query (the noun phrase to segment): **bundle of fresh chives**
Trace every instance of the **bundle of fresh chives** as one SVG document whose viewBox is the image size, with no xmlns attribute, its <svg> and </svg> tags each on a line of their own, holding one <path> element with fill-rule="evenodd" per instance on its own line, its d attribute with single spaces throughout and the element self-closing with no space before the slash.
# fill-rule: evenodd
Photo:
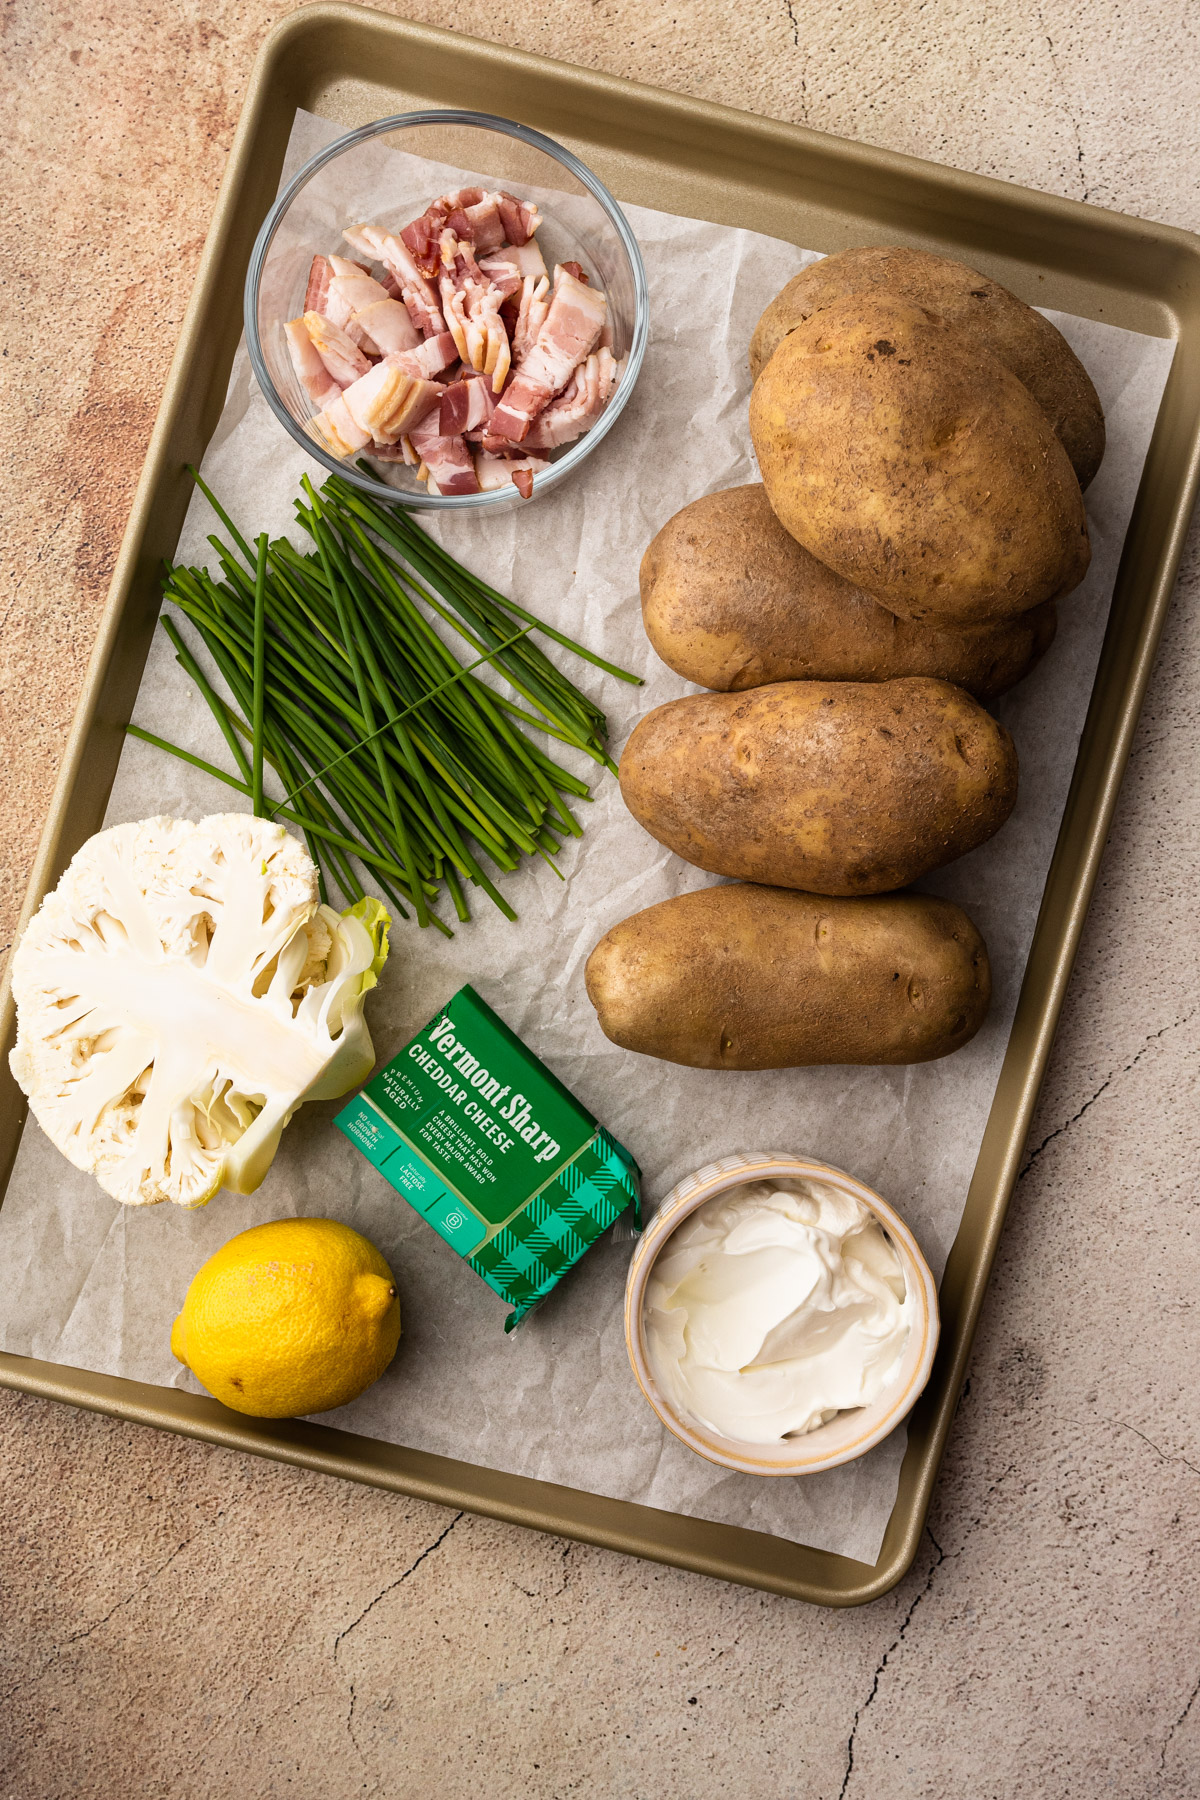
<svg viewBox="0 0 1200 1800">
<path fill-rule="evenodd" d="M 486 869 L 509 873 L 529 854 L 552 861 L 564 837 L 582 833 L 567 801 L 591 798 L 587 785 L 548 756 L 521 727 L 531 727 L 577 749 L 611 772 L 604 715 L 528 637 L 534 629 L 623 681 L 637 679 L 558 633 L 465 570 L 403 512 L 380 506 L 335 476 L 317 494 L 307 479 L 295 512 L 315 548 L 303 555 L 287 540 L 260 536 L 252 549 L 195 471 L 191 471 L 232 541 L 211 537 L 224 579 L 199 568 L 168 566 L 163 592 L 195 629 L 234 702 L 215 692 L 172 617 L 162 619 L 179 661 L 211 709 L 239 772 L 234 776 L 135 726 L 129 732 L 201 768 L 251 799 L 256 812 L 286 820 L 300 828 L 319 871 L 323 898 L 331 879 L 351 903 L 364 896 L 357 865 L 401 914 L 449 932 L 432 908 L 444 884 L 460 921 L 469 917 L 465 888 L 477 885 L 509 919 L 517 917 Z M 474 655 L 464 666 L 433 627 L 422 606 L 456 629 Z M 474 671 L 489 663 L 506 679 L 516 701 L 485 684 Z M 263 798 L 263 765 L 273 768 L 286 793 L 280 804 Z"/>
</svg>

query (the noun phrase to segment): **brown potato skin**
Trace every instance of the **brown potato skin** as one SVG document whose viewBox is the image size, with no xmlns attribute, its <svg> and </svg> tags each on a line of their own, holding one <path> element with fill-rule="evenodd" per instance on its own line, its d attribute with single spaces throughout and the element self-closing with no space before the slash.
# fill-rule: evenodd
<svg viewBox="0 0 1200 1800">
<path fill-rule="evenodd" d="M 620 758 L 620 786 L 630 812 L 656 840 L 700 868 L 737 879 L 830 895 L 867 895 L 897 889 L 975 848 L 992 836 L 1011 812 L 1017 793 L 1017 755 L 1009 733 L 960 688 L 931 678 L 913 677 L 883 683 L 783 682 L 737 694 L 705 694 L 681 698 L 655 709 L 638 723 Z"/>
<path fill-rule="evenodd" d="M 843 900 L 738 883 L 708 888 L 671 899 L 637 913 L 611 929 L 592 952 L 585 969 L 587 990 L 605 1035 L 623 1049 L 697 1068 L 750 1070 L 831 1064 L 907 1064 L 938 1059 L 964 1046 L 983 1023 L 992 990 L 985 942 L 967 915 L 949 901 L 921 894 Z"/>
<path fill-rule="evenodd" d="M 808 679 L 880 681 L 908 675 L 931 675 L 953 682 L 983 701 L 997 697 L 1027 676 L 1054 640 L 1058 617 L 1051 601 L 1014 619 L 961 628 L 902 620 L 819 562 L 776 520 L 761 482 L 705 496 L 677 512 L 650 542 L 641 564 L 641 600 L 645 629 L 659 657 L 687 680 L 717 691 L 740 691 L 781 680 Z"/>
<path fill-rule="evenodd" d="M 1066 453 L 1030 394 L 1011 372 L 972 339 L 907 301 L 856 294 L 814 314 L 785 337 L 752 390 L 751 432 L 769 502 L 785 528 L 822 562 L 902 617 L 963 625 L 1012 618 L 1076 587 L 1088 568 L 1090 549 L 1082 496 Z"/>
<path fill-rule="evenodd" d="M 1041 408 L 1068 454 L 1081 488 L 1086 488 L 1099 468 L 1105 449 L 1104 415 L 1092 381 L 1064 337 L 1048 320 L 999 284 L 967 266 L 920 249 L 875 246 L 850 249 L 825 258 L 796 275 L 764 310 L 752 338 L 749 357 L 752 379 L 756 379 L 784 337 L 817 309 L 855 292 L 884 292 L 913 302 L 971 334 L 1020 379 Z"/>
</svg>

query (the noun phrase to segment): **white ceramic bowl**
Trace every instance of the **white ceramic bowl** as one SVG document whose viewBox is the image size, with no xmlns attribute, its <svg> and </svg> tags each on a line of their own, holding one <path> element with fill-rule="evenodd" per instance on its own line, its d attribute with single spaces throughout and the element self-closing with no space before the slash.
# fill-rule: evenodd
<svg viewBox="0 0 1200 1800">
<path fill-rule="evenodd" d="M 635 1249 L 628 1276 L 625 1311 L 626 1342 L 634 1374 L 648 1402 L 664 1425 L 695 1453 L 723 1467 L 755 1475 L 780 1476 L 814 1473 L 853 1460 L 874 1447 L 907 1416 L 928 1380 L 939 1335 L 936 1284 L 912 1234 L 898 1214 L 878 1194 L 845 1172 L 811 1159 L 766 1153 L 727 1157 L 706 1166 L 677 1185 L 656 1212 Z M 680 1223 L 715 1195 L 742 1184 L 765 1179 L 818 1180 L 839 1187 L 865 1204 L 879 1220 L 899 1256 L 907 1289 L 916 1299 L 916 1314 L 897 1376 L 871 1405 L 842 1412 L 809 1434 L 773 1445 L 752 1444 L 725 1437 L 676 1411 L 657 1385 L 647 1355 L 644 1326 L 646 1285 L 658 1254 Z"/>
</svg>

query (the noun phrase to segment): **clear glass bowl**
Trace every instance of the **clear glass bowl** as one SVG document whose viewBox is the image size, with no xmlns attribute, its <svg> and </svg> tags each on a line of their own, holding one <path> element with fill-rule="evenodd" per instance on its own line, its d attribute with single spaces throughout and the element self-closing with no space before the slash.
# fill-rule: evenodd
<svg viewBox="0 0 1200 1800">
<path fill-rule="evenodd" d="M 431 495 L 404 464 L 388 465 L 388 478 L 363 473 L 354 457 L 341 461 L 323 449 L 304 430 L 315 409 L 291 366 L 283 324 L 301 313 L 312 257 L 319 254 L 355 255 L 342 239 L 343 228 L 365 220 L 398 231 L 440 194 L 468 184 L 500 189 L 537 203 L 545 217 L 537 235 L 548 266 L 575 259 L 607 296 L 614 355 L 623 365 L 619 384 L 599 419 L 575 442 L 554 456 L 549 469 L 534 480 L 534 498 L 567 479 L 614 426 L 636 383 L 648 336 L 648 295 L 643 261 L 631 228 L 611 193 L 579 159 L 547 136 L 508 119 L 464 110 L 444 109 L 389 116 L 343 136 L 307 162 L 275 202 L 256 239 L 247 276 L 244 311 L 246 341 L 255 377 L 278 420 L 311 457 L 372 495 L 419 511 L 508 506 L 521 498 L 511 484 L 491 492 L 454 496 Z"/>
</svg>

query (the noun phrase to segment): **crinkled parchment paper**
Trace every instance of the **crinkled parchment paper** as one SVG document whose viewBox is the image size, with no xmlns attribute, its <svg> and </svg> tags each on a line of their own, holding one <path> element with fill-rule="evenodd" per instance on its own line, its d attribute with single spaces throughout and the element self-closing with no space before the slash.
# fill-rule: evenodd
<svg viewBox="0 0 1200 1800">
<path fill-rule="evenodd" d="M 901 1210 L 938 1273 L 956 1232 L 997 1078 L 1082 726 L 1126 528 L 1174 345 L 1093 322 L 1051 314 L 1089 368 L 1108 416 L 1108 456 L 1087 498 L 1094 555 L 1088 580 L 1062 607 L 1058 639 L 1035 674 L 997 707 L 1020 748 L 1021 800 L 999 837 L 928 884 L 965 905 L 989 942 L 997 986 L 991 1015 L 974 1042 L 949 1060 L 919 1067 L 728 1073 L 687 1070 L 622 1052 L 603 1038 L 584 992 L 583 962 L 603 931 L 633 911 L 711 880 L 659 847 L 627 815 L 612 777 L 597 778 L 582 840 L 563 851 L 563 879 L 535 864 L 504 883 L 521 921 L 510 925 L 483 900 L 452 941 L 398 923 L 390 965 L 368 1012 L 379 1058 L 386 1059 L 467 979 L 639 1159 L 651 1208 L 678 1179 L 719 1154 L 774 1149 L 810 1153 L 857 1173 Z M 231 1234 L 288 1213 L 338 1216 L 376 1241 L 397 1272 L 405 1320 L 401 1348 L 387 1376 L 329 1423 L 440 1454 L 769 1533 L 873 1562 L 894 1500 L 904 1432 L 850 1466 L 810 1478 L 767 1480 L 720 1472 L 667 1436 L 638 1393 L 627 1363 L 621 1318 L 628 1243 L 601 1243 L 514 1339 L 503 1335 L 504 1306 L 331 1126 L 328 1104 L 299 1114 L 263 1188 L 253 1197 L 218 1196 L 205 1210 L 124 1210 L 63 1160 L 34 1126 L 26 1133 L 0 1219 L 0 1340 L 6 1349 L 157 1383 L 196 1386 L 169 1354 L 168 1331 L 194 1270 Z M 651 349 L 627 413 L 573 481 L 527 508 L 440 523 L 436 532 L 460 559 L 582 641 L 646 677 L 634 690 L 565 657 L 571 673 L 607 708 L 617 749 L 641 713 L 690 689 L 656 660 L 641 630 L 638 561 L 652 534 L 686 501 L 755 477 L 747 423 L 749 334 L 763 305 L 812 254 L 754 234 L 629 207 L 650 274 Z M 285 437 L 253 385 L 243 349 L 204 471 L 246 534 L 287 529 L 301 472 L 320 473 Z M 107 816 L 110 824 L 159 812 L 195 816 L 244 804 L 214 781 L 133 739 L 127 743 Z M 225 768 L 227 750 L 159 632 L 134 718 Z M 301 113 L 292 136 L 287 175 L 339 129 Z M 178 555 L 203 562 L 213 521 L 202 501 L 191 508 Z M 447 183 L 426 164 L 401 172 L 415 209 Z"/>
</svg>

